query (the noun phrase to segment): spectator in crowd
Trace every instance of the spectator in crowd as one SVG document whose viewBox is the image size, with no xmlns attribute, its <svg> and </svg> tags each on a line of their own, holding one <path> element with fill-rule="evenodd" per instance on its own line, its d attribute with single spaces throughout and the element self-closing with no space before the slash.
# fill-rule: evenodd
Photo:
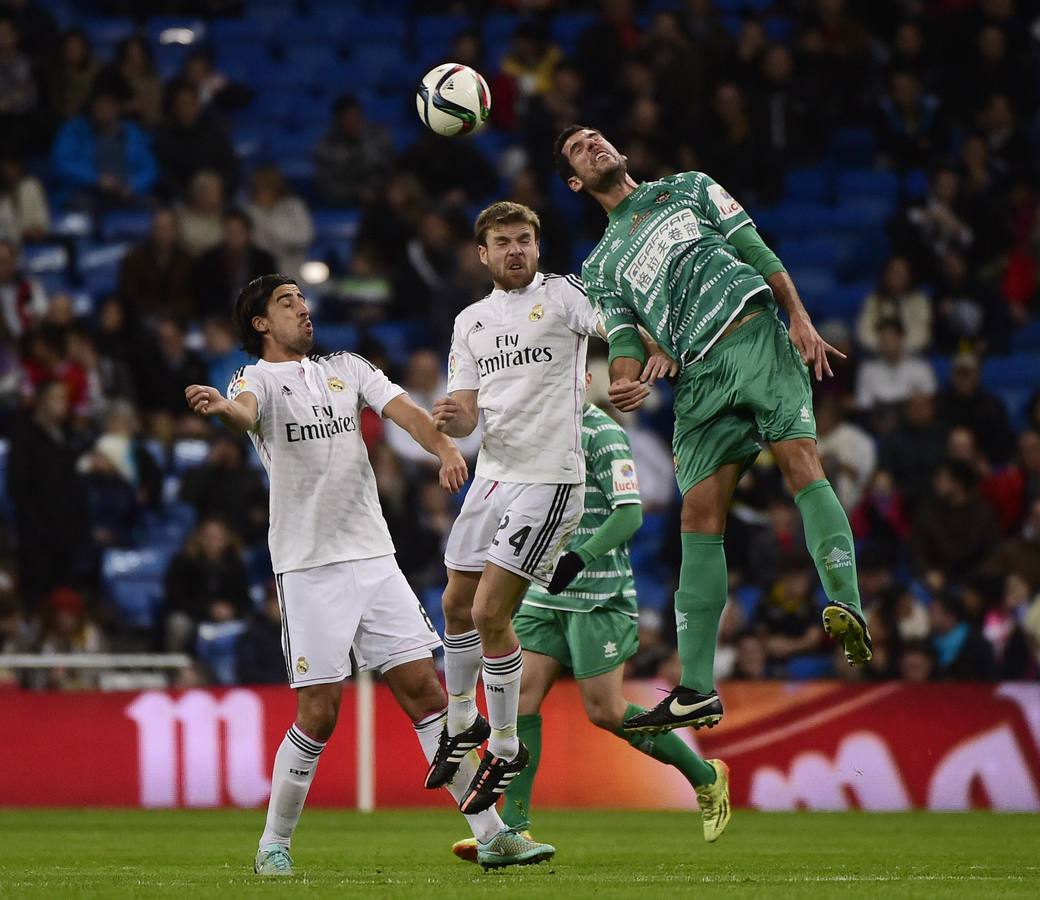
<svg viewBox="0 0 1040 900">
<path fill-rule="evenodd" d="M 162 83 L 156 71 L 150 48 L 146 39 L 138 34 L 122 40 L 116 48 L 114 61 L 98 74 L 97 84 L 103 86 L 121 99 L 121 110 L 123 115 L 140 123 L 143 127 L 152 130 L 160 123 L 162 109 Z"/>
<path fill-rule="evenodd" d="M 245 617 L 250 609 L 248 583 L 240 539 L 220 519 L 202 520 L 188 538 L 182 550 L 172 559 L 165 576 L 166 622 L 166 648 L 172 652 L 182 652 L 192 647 L 198 626 L 203 622 L 222 623 Z"/>
<path fill-rule="evenodd" d="M 332 123 L 315 148 L 315 190 L 323 205 L 339 207 L 350 207 L 376 201 L 380 198 L 381 190 L 391 173 L 394 154 L 391 138 L 383 127 L 366 121 L 363 108 L 359 100 L 352 95 L 342 95 L 334 102 Z"/>
<path fill-rule="evenodd" d="M 764 643 L 753 631 L 748 631 L 738 636 L 735 645 L 734 665 L 729 676 L 731 680 L 762 680 L 769 677 L 768 660 Z"/>
<path fill-rule="evenodd" d="M 940 261 L 940 271 L 935 281 L 934 324 L 934 349 L 946 355 L 966 345 L 995 352 L 1005 352 L 1008 343 L 1009 317 L 1008 310 L 992 286 L 978 282 L 963 255 L 955 250 L 948 250 Z"/>
<path fill-rule="evenodd" d="M 418 138 L 405 152 L 400 161 L 400 170 L 414 175 L 427 193 L 443 198 L 445 202 L 463 205 L 480 203 L 498 191 L 498 178 L 493 166 L 473 142 L 447 141 L 424 128 Z M 384 202 L 381 197 L 377 202 Z"/>
<path fill-rule="evenodd" d="M 877 453 L 874 441 L 861 427 L 844 420 L 840 405 L 834 398 L 825 398 L 815 404 L 818 452 L 825 471 L 846 511 L 851 512 L 858 504 L 873 474 L 877 460 Z"/>
<path fill-rule="evenodd" d="M 926 360 L 907 351 L 905 341 L 905 331 L 901 321 L 897 319 L 887 319 L 878 324 L 878 357 L 868 360 L 861 365 L 856 380 L 856 406 L 865 412 L 882 411 L 904 402 L 917 393 L 932 397 L 938 388 L 934 372 Z"/>
<path fill-rule="evenodd" d="M 907 353 L 916 354 L 927 351 L 931 343 L 931 328 L 932 310 L 927 296 L 914 286 L 914 277 L 907 258 L 900 256 L 893 256 L 885 263 L 878 288 L 866 297 L 858 317 L 856 329 L 858 341 L 863 349 L 871 353 L 878 353 L 880 348 L 879 328 L 881 323 L 894 319 L 901 323 L 905 334 L 904 345 Z"/>
<path fill-rule="evenodd" d="M 898 676 L 901 680 L 913 683 L 924 683 L 933 679 L 936 663 L 935 652 L 930 642 L 925 640 L 907 642 L 901 649 L 898 659 Z"/>
<path fill-rule="evenodd" d="M 11 20 L 20 36 L 19 47 L 32 59 L 42 59 L 51 54 L 58 41 L 59 35 L 54 17 L 39 0 L 4 0 L 3 5 L 4 11 Z"/>
<path fill-rule="evenodd" d="M 758 84 L 746 88 L 751 99 L 753 131 L 764 144 L 771 164 L 781 169 L 808 161 L 820 142 L 819 127 L 811 101 L 811 94 L 796 77 L 794 56 L 785 45 L 774 44 L 766 48 L 762 56 Z M 776 199 L 770 193 L 766 199 Z"/>
<path fill-rule="evenodd" d="M 1034 596 L 1034 590 L 1026 579 L 1017 573 L 1011 572 L 1003 578 L 1003 595 L 1001 603 L 987 610 L 983 625 L 983 634 L 992 647 L 997 669 L 997 677 L 1001 680 L 1019 680 L 1036 679 L 1039 668 L 1028 620 Z"/>
<path fill-rule="evenodd" d="M 250 614 L 246 628 L 238 638 L 236 645 L 236 656 L 237 682 L 244 685 L 283 684 L 287 681 L 285 658 L 282 647 L 282 626 L 280 604 L 275 586 L 273 582 L 267 585 L 262 606 Z"/>
<path fill-rule="evenodd" d="M 778 172 L 763 154 L 748 111 L 744 92 L 734 82 L 725 82 L 716 87 L 712 104 L 713 119 L 704 141 L 705 168 L 712 172 L 712 177 L 743 203 L 750 204 L 779 196 Z"/>
<path fill-rule="evenodd" d="M 19 49 L 19 35 L 13 20 L 8 16 L 0 14 L 0 128 L 7 139 L 17 141 L 20 150 L 31 152 L 38 150 L 42 135 L 43 125 L 39 103 L 40 97 L 39 88 L 30 58 Z"/>
<path fill-rule="evenodd" d="M 193 175 L 204 170 L 214 171 L 220 175 L 227 191 L 233 195 L 238 183 L 238 165 L 230 139 L 220 122 L 210 113 L 204 110 L 197 89 L 191 84 L 181 81 L 173 84 L 169 91 L 165 120 L 158 130 L 155 140 L 155 151 L 162 175 L 161 188 L 169 198 L 184 198 Z"/>
<path fill-rule="evenodd" d="M 441 356 L 428 349 L 421 349 L 411 355 L 401 384 L 415 403 L 430 411 L 435 401 L 446 394 L 447 381 L 443 371 Z M 437 461 L 415 443 L 403 428 L 387 420 L 384 424 L 386 441 L 392 451 L 403 461 L 425 468 L 436 467 Z M 460 450 L 467 459 L 475 460 L 480 447 L 482 430 L 479 424 L 473 433 L 465 438 L 455 439 Z"/>
<path fill-rule="evenodd" d="M 105 410 L 103 428 L 95 444 L 95 449 L 104 452 L 115 469 L 132 486 L 138 503 L 143 508 L 156 509 L 162 498 L 162 473 L 156 460 L 141 440 L 141 426 L 134 405 L 126 400 L 113 400 Z"/>
<path fill-rule="evenodd" d="M 944 424 L 951 428 L 960 426 L 969 429 L 975 437 L 991 463 L 998 464 L 1007 461 L 1011 454 L 1014 438 L 1003 403 L 998 397 L 983 387 L 981 383 L 981 369 L 977 357 L 969 352 L 962 352 L 954 358 L 949 384 L 937 395 L 937 416 Z"/>
<path fill-rule="evenodd" d="M 101 630 L 88 614 L 83 595 L 70 587 L 59 587 L 51 591 L 41 612 L 38 634 L 34 641 L 34 650 L 41 654 L 93 654 L 105 652 L 107 643 Z M 36 670 L 29 677 L 31 685 L 39 689 L 58 690 L 83 690 L 96 689 L 98 685 L 98 670 L 88 668 L 56 667 L 49 670 Z"/>
<path fill-rule="evenodd" d="M 118 98 L 109 89 L 95 90 L 90 102 L 89 115 L 75 118 L 66 123 L 57 134 L 51 153 L 52 166 L 58 189 L 58 203 L 77 208 L 96 211 L 148 205 L 147 195 L 156 181 L 157 171 L 149 140 L 138 126 L 121 118 Z"/>
<path fill-rule="evenodd" d="M 781 677 L 790 658 L 820 651 L 823 647 L 821 632 L 817 625 L 818 611 L 813 596 L 814 579 L 811 570 L 800 559 L 786 559 L 781 566 L 779 576 L 762 598 L 755 612 L 752 627 L 755 633 L 763 643 L 770 671 Z"/>
<path fill-rule="evenodd" d="M 175 318 L 167 317 L 158 322 L 155 351 L 150 357 L 146 371 L 146 381 L 140 393 L 140 400 L 143 408 L 150 411 L 165 412 L 177 415 L 184 412 L 184 388 L 190 384 L 205 384 L 207 367 L 200 355 L 186 346 L 183 326 Z"/>
<path fill-rule="evenodd" d="M 80 460 L 77 467 L 82 476 L 85 493 L 91 541 L 95 552 L 112 547 L 129 547 L 134 545 L 136 530 L 142 522 L 143 510 L 131 479 L 130 459 L 120 441 L 112 436 L 102 436 Z"/>
<path fill-rule="evenodd" d="M 884 436 L 880 462 L 881 466 L 889 471 L 906 502 L 908 511 L 912 514 L 918 503 L 929 491 L 935 470 L 944 459 L 947 440 L 947 430 L 936 418 L 934 397 L 918 394 L 910 398 L 901 411 L 898 424 L 891 432 Z"/>
<path fill-rule="evenodd" d="M 52 112 L 61 122 L 73 119 L 83 113 L 93 89 L 99 67 L 86 34 L 80 28 L 74 27 L 65 32 L 61 41 L 58 62 L 49 68 L 48 95 Z"/>
<path fill-rule="evenodd" d="M 915 518 L 911 535 L 911 557 L 917 570 L 931 591 L 938 593 L 955 584 L 962 584 L 993 551 L 1000 536 L 992 511 L 980 495 L 977 475 L 970 465 L 960 460 L 943 462 L 934 476 L 932 496 L 922 504 Z"/>
<path fill-rule="evenodd" d="M 194 309 L 194 295 L 191 257 L 179 241 L 176 215 L 170 208 L 160 208 L 153 213 L 148 237 L 129 251 L 120 264 L 117 293 L 124 306 L 140 318 L 154 321 L 167 316 L 172 316 L 186 321 Z"/>
<path fill-rule="evenodd" d="M 49 381 L 37 386 L 32 409 L 17 425 L 12 438 L 6 488 L 14 509 L 14 524 L 17 537 L 21 592 L 28 609 L 35 609 L 46 594 L 56 586 L 78 583 L 83 571 L 87 530 L 85 500 L 75 467 L 80 447 L 69 429 L 70 409 L 67 387 L 59 381 Z"/>
<path fill-rule="evenodd" d="M 19 266 L 19 251 L 16 243 L 9 239 L 0 238 L 0 316 L 3 320 L 5 331 L 15 339 L 22 337 L 40 322 L 47 312 L 49 300 L 45 290 L 38 280 L 25 274 Z"/>
<path fill-rule="evenodd" d="M 230 318 L 226 317 L 211 316 L 203 322 L 204 355 L 207 365 L 207 384 L 225 386 L 229 385 L 233 375 L 239 368 L 253 361 L 240 347 Z"/>
<path fill-rule="evenodd" d="M 7 434 L 11 433 L 15 413 L 21 404 L 23 396 L 23 385 L 24 375 L 19 356 L 17 344 L 10 334 L 4 319 L 0 316 L 0 433 Z"/>
<path fill-rule="evenodd" d="M 181 482 L 179 499 L 196 509 L 199 521 L 222 516 L 233 530 L 252 545 L 266 538 L 268 510 L 267 492 L 259 471 L 247 462 L 245 450 L 240 440 L 225 432 L 218 432 L 211 445 L 204 463 L 187 471 Z"/>
<path fill-rule="evenodd" d="M 407 245 L 417 232 L 420 220 L 429 207 L 428 195 L 417 177 L 409 172 L 398 172 L 388 182 L 384 196 L 377 202 L 371 202 L 365 207 L 358 230 L 356 247 L 371 252 L 386 271 L 393 271 L 407 263 Z"/>
<path fill-rule="evenodd" d="M 804 555 L 804 541 L 800 517 L 794 505 L 785 497 L 778 494 L 770 498 L 764 523 L 751 538 L 748 550 L 748 580 L 766 589 L 781 577 L 785 561 L 794 558 L 801 564 L 801 559 Z"/>
<path fill-rule="evenodd" d="M 877 126 L 880 160 L 884 165 L 901 170 L 920 168 L 927 164 L 934 156 L 938 148 L 945 145 L 946 137 L 942 112 L 938 98 L 923 89 L 918 74 L 913 70 L 895 70 L 890 77 L 889 93 L 881 98 Z"/>
<path fill-rule="evenodd" d="M 232 109 L 248 105 L 254 97 L 254 91 L 246 85 L 234 81 L 216 67 L 211 53 L 203 47 L 192 51 L 185 60 L 181 79 L 195 88 L 203 108 L 215 107 L 221 109 Z"/>
<path fill-rule="evenodd" d="M 224 214 L 222 240 L 220 244 L 202 255 L 196 262 L 194 273 L 197 306 L 196 313 L 202 317 L 213 315 L 227 317 L 240 290 L 254 278 L 278 271 L 272 254 L 257 247 L 253 241 L 252 222 L 248 215 L 240 210 L 232 210 Z"/>
<path fill-rule="evenodd" d="M 894 228 L 896 244 L 907 257 L 918 274 L 933 277 L 941 270 L 941 261 L 947 252 L 951 250 L 969 255 L 974 251 L 975 233 L 963 212 L 960 194 L 960 176 L 953 167 L 940 167 L 933 172 L 928 193 L 923 200 L 910 206 Z"/>
<path fill-rule="evenodd" d="M 1012 464 L 992 474 L 983 485 L 983 492 L 995 510 L 1005 532 L 1014 530 L 1019 527 L 1033 502 L 1040 498 L 1040 429 L 1028 428 L 1019 435 L 1016 459 Z"/>
<path fill-rule="evenodd" d="M 949 593 L 943 593 L 936 597 L 931 603 L 931 615 L 933 630 L 931 641 L 936 660 L 937 677 L 947 680 L 992 680 L 995 674 L 995 667 L 992 648 L 983 635 L 967 621 L 963 606 L 955 596 Z"/>
<path fill-rule="evenodd" d="M 1017 114 L 1007 95 L 1000 93 L 994 93 L 989 96 L 976 117 L 976 122 L 986 142 L 991 158 L 1013 176 L 1029 176 L 1033 169 L 1033 151 Z"/>
<path fill-rule="evenodd" d="M 179 233 L 181 241 L 190 256 L 195 258 L 217 246 L 221 241 L 223 232 L 224 198 L 223 182 L 217 173 L 204 170 L 193 175 L 190 183 L 188 203 L 177 207 Z"/>
<path fill-rule="evenodd" d="M 890 471 L 880 468 L 874 474 L 863 493 L 859 503 L 849 516 L 856 538 L 892 564 L 898 559 L 901 549 L 910 535 L 910 520 L 902 496 Z M 860 569 L 862 575 L 862 562 Z"/>
<path fill-rule="evenodd" d="M 281 172 L 274 165 L 255 168 L 252 176 L 250 201 L 246 209 L 252 221 L 255 244 L 274 257 L 276 271 L 301 281 L 300 270 L 307 257 L 307 251 L 314 239 L 314 226 L 308 207 L 300 197 L 292 193 Z"/>
<path fill-rule="evenodd" d="M 540 267 L 544 272 L 565 273 L 573 270 L 572 253 L 573 241 L 572 230 L 566 219 L 551 203 L 541 188 L 536 171 L 530 167 L 519 171 L 513 180 L 510 195 L 512 201 L 523 204 L 536 211 L 540 222 Z M 472 247 L 466 247 L 469 252 L 473 252 Z"/>
<path fill-rule="evenodd" d="M 405 266 L 396 272 L 395 285 L 396 302 L 394 312 L 398 318 L 417 318 L 425 315 L 432 299 L 452 278 L 456 264 L 460 230 L 453 218 L 443 211 L 429 210 L 420 217 L 416 234 L 407 242 Z"/>
<path fill-rule="evenodd" d="M 43 239 L 50 229 L 50 213 L 46 192 L 39 179 L 27 173 L 21 159 L 15 156 L 8 155 L 0 157 L 0 239 L 8 240 L 15 244 Z"/>
<path fill-rule="evenodd" d="M 8 572 L 0 570 L 0 655 L 22 653 L 31 651 L 32 634 L 21 608 L 14 590 L 14 582 Z M 0 689 L 18 686 L 20 682 L 19 670 L 0 665 Z"/>
<path fill-rule="evenodd" d="M 511 37 L 509 47 L 502 61 L 500 71 L 491 84 L 494 101 L 492 105 L 492 117 L 498 126 L 512 131 L 525 121 L 531 99 L 547 93 L 552 87 L 554 69 L 562 57 L 562 50 L 550 42 L 545 28 L 542 24 L 532 21 L 526 21 L 517 26 Z"/>
</svg>

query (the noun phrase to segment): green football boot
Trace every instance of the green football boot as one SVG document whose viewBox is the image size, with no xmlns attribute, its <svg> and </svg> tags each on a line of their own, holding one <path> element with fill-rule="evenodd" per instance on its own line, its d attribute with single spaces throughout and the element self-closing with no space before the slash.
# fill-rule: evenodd
<svg viewBox="0 0 1040 900">
<path fill-rule="evenodd" d="M 715 842 L 722 835 L 730 820 L 732 813 L 728 780 L 729 768 L 722 760 L 716 759 L 705 760 L 715 771 L 717 776 L 714 783 L 695 788 L 702 816 L 704 837 L 707 842 Z"/>
<path fill-rule="evenodd" d="M 504 829 L 487 842 L 477 842 L 477 861 L 485 870 L 503 868 L 508 866 L 537 864 L 552 858 L 556 849 L 551 845 L 535 842 L 514 829 Z"/>
<path fill-rule="evenodd" d="M 872 641 L 864 618 L 848 605 L 835 601 L 829 601 L 822 614 L 823 626 L 827 634 L 842 642 L 846 658 L 850 666 L 864 665 L 872 659 Z"/>
<path fill-rule="evenodd" d="M 292 859 L 287 848 L 280 845 L 273 844 L 265 848 L 259 849 L 256 855 L 254 865 L 254 872 L 259 875 L 268 876 L 290 876 L 294 874 Z"/>
</svg>

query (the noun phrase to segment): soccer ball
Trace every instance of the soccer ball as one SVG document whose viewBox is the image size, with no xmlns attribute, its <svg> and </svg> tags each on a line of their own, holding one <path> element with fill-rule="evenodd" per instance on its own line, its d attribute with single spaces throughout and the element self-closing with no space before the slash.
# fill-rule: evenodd
<svg viewBox="0 0 1040 900">
<path fill-rule="evenodd" d="M 489 88 L 483 77 L 471 67 L 455 63 L 445 63 L 434 68 L 423 77 L 416 94 L 416 103 L 419 116 L 423 123 L 434 132 L 443 136 L 452 136 L 474 132 L 483 126 L 489 115 L 491 102 Z"/>
</svg>

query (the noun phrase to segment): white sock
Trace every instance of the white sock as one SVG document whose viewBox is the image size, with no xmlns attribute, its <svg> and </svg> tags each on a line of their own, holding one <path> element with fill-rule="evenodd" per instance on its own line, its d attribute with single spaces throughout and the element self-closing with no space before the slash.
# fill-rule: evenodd
<svg viewBox="0 0 1040 900">
<path fill-rule="evenodd" d="M 443 636 L 445 682 L 449 699 L 447 724 L 449 734 L 454 735 L 466 730 L 474 723 L 478 712 L 475 698 L 477 681 L 481 671 L 481 646 L 478 632 L 473 630 L 464 634 Z"/>
<path fill-rule="evenodd" d="M 314 778 L 319 756 L 326 745 L 307 736 L 293 724 L 287 732 L 275 756 L 272 777 L 272 788 L 265 829 L 260 840 L 260 849 L 275 844 L 289 848 L 292 835 L 301 815 L 309 788 Z"/>
<path fill-rule="evenodd" d="M 432 714 L 413 725 L 427 762 L 432 762 L 438 747 L 440 735 L 445 723 L 447 711 Z M 481 842 L 487 842 L 506 827 L 494 806 L 487 810 L 476 814 L 464 816 L 474 836 Z M 455 778 L 445 787 L 458 805 L 467 791 L 479 765 L 479 756 L 474 749 L 464 757 Z"/>
<path fill-rule="evenodd" d="M 509 760 L 513 759 L 519 751 L 519 743 L 517 735 L 517 720 L 523 660 L 521 647 L 518 643 L 514 650 L 502 656 L 484 658 L 483 676 L 491 733 L 487 748 L 493 755 Z"/>
</svg>

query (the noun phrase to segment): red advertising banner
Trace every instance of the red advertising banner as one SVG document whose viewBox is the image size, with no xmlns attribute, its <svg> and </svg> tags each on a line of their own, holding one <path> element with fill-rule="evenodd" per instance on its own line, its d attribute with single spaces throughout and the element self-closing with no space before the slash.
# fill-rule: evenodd
<svg viewBox="0 0 1040 900">
<path fill-rule="evenodd" d="M 734 683 L 724 686 L 725 720 L 712 732 L 680 732 L 702 755 L 723 757 L 731 767 L 734 804 L 762 809 L 877 810 L 989 808 L 1040 812 L 1040 684 L 849 685 L 830 682 Z M 60 694 L 0 692 L 0 719 L 8 739 L 0 745 L 0 806 L 256 807 L 267 802 L 273 756 L 294 714 L 294 696 L 288 688 L 235 688 L 176 692 Z M 693 791 L 679 773 L 633 750 L 628 744 L 588 724 L 574 683 L 562 682 L 543 706 L 543 756 L 533 801 L 547 807 L 694 808 Z M 411 727 L 385 688 L 376 686 L 375 757 L 376 807 L 448 805 L 446 793 L 425 791 L 420 784 L 426 767 Z M 337 733 L 326 750 L 308 804 L 343 808 L 356 804 L 356 727 L 353 688 L 348 685 Z M 649 705 L 661 696 L 652 682 L 626 684 L 629 699 Z M 573 759 L 597 773 L 596 780 L 575 778 Z"/>
</svg>

